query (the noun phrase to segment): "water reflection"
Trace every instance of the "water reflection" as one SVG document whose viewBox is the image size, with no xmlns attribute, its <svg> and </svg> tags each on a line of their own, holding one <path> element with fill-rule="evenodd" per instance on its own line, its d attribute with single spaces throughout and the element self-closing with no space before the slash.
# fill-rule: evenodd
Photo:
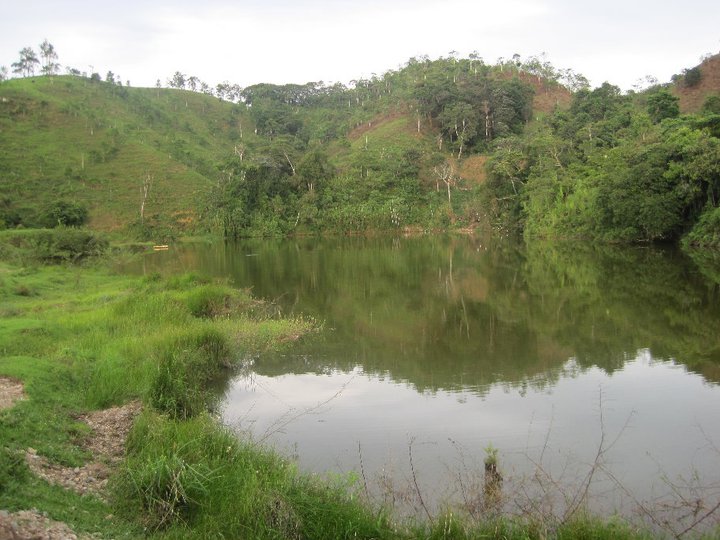
<svg viewBox="0 0 720 540">
<path fill-rule="evenodd" d="M 325 322 L 325 332 L 285 353 L 259 357 L 249 371 L 227 382 L 224 418 L 229 424 L 296 457 L 303 468 L 315 471 L 359 471 L 376 498 L 393 498 L 417 476 L 426 501 L 467 500 L 468 474 L 483 469 L 484 448 L 491 444 L 499 449 L 506 489 L 512 489 L 510 479 L 534 477 L 540 470 L 559 485 L 571 486 L 585 477 L 602 447 L 603 474 L 594 477 L 594 508 L 612 512 L 677 491 L 661 478 L 697 477 L 718 486 L 720 431 L 715 412 L 720 409 L 720 281 L 712 278 L 720 273 L 703 269 L 679 252 L 670 249 L 536 243 L 526 247 L 492 239 L 435 237 L 431 238 L 307 239 L 180 247 L 145 259 L 145 271 L 192 271 L 230 279 L 238 286 L 251 287 L 255 295 L 277 303 L 285 313 L 310 315 Z M 417 475 L 408 468 L 412 448 Z"/>
<path fill-rule="evenodd" d="M 230 278 L 240 287 L 251 287 L 257 296 L 277 302 L 286 313 L 308 314 L 326 322 L 324 339 L 298 351 L 294 358 L 265 358 L 256 368 L 262 374 L 322 372 L 332 369 L 348 371 L 361 364 L 364 370 L 411 383 L 419 391 L 475 389 L 480 392 L 494 382 L 540 387 L 557 382 L 558 369 L 572 357 L 580 370 L 595 366 L 609 373 L 621 368 L 639 349 L 648 349 L 655 358 L 677 361 L 714 383 L 720 382 L 720 297 L 718 284 L 702 276 L 693 262 L 677 251 L 648 248 L 619 248 L 566 244 L 534 244 L 527 247 L 480 238 L 401 238 L 249 241 L 236 244 L 182 247 L 170 253 L 156 254 L 146 261 L 147 269 L 185 269 Z"/>
</svg>

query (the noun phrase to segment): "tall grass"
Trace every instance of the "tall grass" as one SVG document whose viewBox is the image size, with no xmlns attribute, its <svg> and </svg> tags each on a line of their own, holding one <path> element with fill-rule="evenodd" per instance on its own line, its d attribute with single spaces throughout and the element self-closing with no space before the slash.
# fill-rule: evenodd
<svg viewBox="0 0 720 540">
<path fill-rule="evenodd" d="M 145 527 L 171 537 L 193 535 L 198 537 L 257 538 L 376 538 L 388 537 L 389 526 L 385 517 L 358 503 L 347 491 L 333 488 L 300 475 L 293 466 L 269 451 L 261 451 L 218 426 L 206 413 L 184 421 L 147 411 L 136 423 L 128 443 L 128 458 L 113 487 L 122 509 L 130 515 L 143 515 Z"/>
</svg>

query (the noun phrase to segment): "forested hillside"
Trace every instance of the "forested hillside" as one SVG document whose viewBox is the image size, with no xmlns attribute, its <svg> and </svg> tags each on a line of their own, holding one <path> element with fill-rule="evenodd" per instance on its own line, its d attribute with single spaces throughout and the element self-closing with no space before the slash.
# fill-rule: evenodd
<svg viewBox="0 0 720 540">
<path fill-rule="evenodd" d="M 311 232 L 359 232 L 385 230 L 429 230 L 486 225 L 521 231 L 527 236 L 579 236 L 623 241 L 676 240 L 689 233 L 688 242 L 718 244 L 720 179 L 718 62 L 713 57 L 677 76 L 675 82 L 625 94 L 609 83 L 591 90 L 582 75 L 555 68 L 543 58 L 512 58 L 491 66 L 473 54 L 468 58 L 410 59 L 402 68 L 345 85 L 316 83 L 279 85 L 261 84 L 243 88 L 225 82 L 213 89 L 177 71 L 165 88 L 141 89 L 79 75 L 16 78 L 0 83 L 0 221 L 5 227 L 89 224 L 98 229 L 127 231 L 136 236 L 155 239 L 183 231 L 212 231 L 229 236 L 278 235 Z"/>
<path fill-rule="evenodd" d="M 617 87 L 606 83 L 593 90 L 584 89 L 576 93 L 568 111 L 558 111 L 530 125 L 520 136 L 508 138 L 496 147 L 489 162 L 488 191 L 496 222 L 523 231 L 527 237 L 580 237 L 614 241 L 684 240 L 696 245 L 720 245 L 720 113 L 718 93 L 708 95 L 694 114 L 680 115 L 679 99 L 666 86 L 656 85 L 641 93 L 622 94 Z M 678 80 L 675 91 L 686 92 L 689 81 Z"/>
</svg>

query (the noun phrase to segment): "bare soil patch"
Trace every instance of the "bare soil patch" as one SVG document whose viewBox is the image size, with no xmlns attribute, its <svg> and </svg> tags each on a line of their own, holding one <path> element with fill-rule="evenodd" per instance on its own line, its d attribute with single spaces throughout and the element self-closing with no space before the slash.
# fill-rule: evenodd
<svg viewBox="0 0 720 540">
<path fill-rule="evenodd" d="M 123 459 L 126 439 L 135 418 L 142 408 L 139 402 L 132 402 L 125 405 L 91 413 L 80 417 L 93 431 L 81 442 L 81 446 L 92 453 L 94 460 L 81 467 L 70 468 L 52 463 L 46 458 L 37 454 L 36 449 L 28 448 L 25 454 L 26 462 L 33 473 L 49 482 L 83 494 L 92 493 L 101 498 L 113 466 Z M 64 523 L 54 521 L 35 510 L 10 513 L 0 509 L 0 540 L 74 540 L 93 537 L 78 536 Z M 0 392 L 5 388 L 11 388 L 6 379 L 0 379 Z M 22 397 L 22 388 L 20 384 L 20 394 Z"/>
<path fill-rule="evenodd" d="M 35 510 L 26 510 L 13 513 L 4 511 L 0 511 L 0 538 L 4 540 L 77 540 L 79 537 L 64 523 L 53 521 Z"/>
<path fill-rule="evenodd" d="M 692 87 L 686 87 L 682 83 L 676 84 L 672 87 L 672 91 L 680 100 L 680 110 L 683 114 L 688 113 L 696 112 L 700 110 L 708 96 L 715 95 L 720 95 L 720 53 L 706 59 L 698 66 L 701 71 L 701 79 L 699 83 Z"/>
<path fill-rule="evenodd" d="M 20 382 L 11 378 L 0 376 L 0 410 L 6 409 L 11 407 L 19 400 L 24 399 L 25 396 L 23 384 Z"/>
<path fill-rule="evenodd" d="M 485 166 L 488 159 L 486 155 L 472 155 L 463 160 L 459 168 L 459 174 L 461 178 L 472 184 L 480 184 L 484 183 L 487 177 Z"/>
<path fill-rule="evenodd" d="M 81 494 L 91 493 L 100 496 L 106 487 L 112 466 L 121 460 L 124 455 L 125 442 L 134 419 L 141 409 L 140 402 L 132 402 L 125 405 L 91 413 L 80 417 L 93 431 L 80 445 L 92 453 L 94 460 L 81 467 L 70 468 L 49 462 L 45 457 L 38 455 L 34 448 L 29 448 L 25 453 L 26 462 L 33 473 L 49 482 L 77 492 Z"/>
</svg>

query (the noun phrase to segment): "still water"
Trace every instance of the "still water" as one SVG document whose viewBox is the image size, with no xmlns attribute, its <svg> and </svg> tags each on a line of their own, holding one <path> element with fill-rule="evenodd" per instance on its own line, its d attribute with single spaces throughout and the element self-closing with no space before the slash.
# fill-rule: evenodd
<svg viewBox="0 0 720 540">
<path fill-rule="evenodd" d="M 222 414 L 227 425 L 294 458 L 303 470 L 321 473 L 355 473 L 358 488 L 378 501 L 420 514 L 450 503 L 473 509 L 481 498 L 486 448 L 496 448 L 508 509 L 520 511 L 532 500 L 542 500 L 544 510 L 561 514 L 582 498 L 594 511 L 632 513 L 651 510 L 659 515 L 687 509 L 678 494 L 710 505 L 720 494 L 720 281 L 674 249 L 543 244 L 526 245 L 469 237 L 416 237 L 406 238 L 264 240 L 224 244 L 182 246 L 144 258 L 142 271 L 193 271 L 226 279 L 277 305 L 282 314 L 310 316 L 324 323 L 321 335 L 302 340 L 283 354 L 258 356 L 226 385 Z"/>
</svg>

